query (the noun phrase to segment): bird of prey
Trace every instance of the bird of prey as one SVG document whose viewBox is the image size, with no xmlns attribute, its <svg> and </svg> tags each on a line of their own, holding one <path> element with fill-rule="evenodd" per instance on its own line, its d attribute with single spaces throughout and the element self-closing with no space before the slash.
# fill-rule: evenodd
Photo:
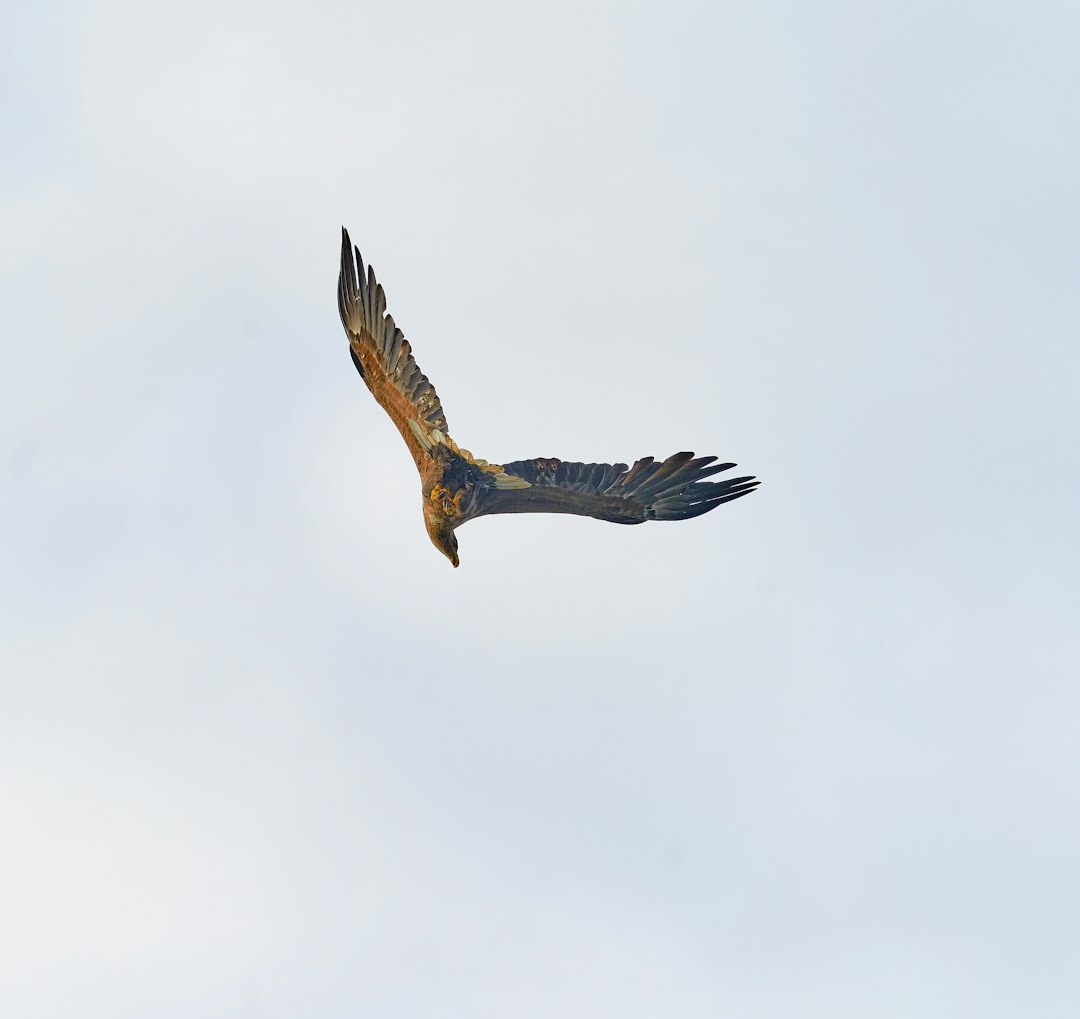
<svg viewBox="0 0 1080 1019">
<path fill-rule="evenodd" d="M 343 228 L 338 300 L 340 316 L 348 338 L 352 362 L 375 399 L 389 415 L 407 445 L 421 477 L 423 514 L 427 532 L 434 546 L 457 568 L 459 561 L 455 529 L 471 519 L 490 514 L 530 512 L 568 513 L 626 524 L 693 518 L 753 491 L 759 482 L 748 476 L 709 482 L 704 479 L 736 466 L 732 463 L 715 463 L 717 456 L 695 458 L 692 452 L 679 452 L 658 463 L 651 457 L 640 459 L 628 468 L 626 464 L 586 464 L 545 457 L 494 465 L 476 457 L 452 440 L 438 395 L 414 360 L 410 345 L 387 310 L 384 291 Z"/>
</svg>

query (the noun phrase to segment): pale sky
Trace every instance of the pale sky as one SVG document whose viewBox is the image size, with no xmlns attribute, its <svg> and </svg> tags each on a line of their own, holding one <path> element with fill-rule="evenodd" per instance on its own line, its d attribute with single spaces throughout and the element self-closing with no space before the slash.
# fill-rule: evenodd
<svg viewBox="0 0 1080 1019">
<path fill-rule="evenodd" d="M 1079 290 L 1080 14 L 1067 3 L 581 3 L 9 4 L 0 33 L 0 327 L 7 369 L 0 376 L 0 655 L 0 1013 L 25 1019 L 352 1019 L 1073 1017 L 1080 1013 Z M 416 473 L 402 441 L 352 369 L 334 301 L 341 224 L 372 264 L 460 443 L 493 462 L 537 456 L 624 462 L 688 449 L 734 461 L 763 480 L 761 491 L 693 521 L 631 528 L 549 515 L 486 518 L 460 530 L 461 569 L 453 570 L 424 535 Z"/>
</svg>

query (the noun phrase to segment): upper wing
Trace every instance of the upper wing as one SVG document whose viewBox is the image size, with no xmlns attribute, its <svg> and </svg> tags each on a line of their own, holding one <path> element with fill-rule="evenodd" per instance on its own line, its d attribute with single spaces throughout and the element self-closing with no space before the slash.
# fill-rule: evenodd
<svg viewBox="0 0 1080 1019">
<path fill-rule="evenodd" d="M 759 483 L 752 477 L 742 477 L 709 483 L 702 479 L 734 467 L 732 463 L 715 464 L 715 455 L 694 459 L 693 453 L 681 452 L 660 463 L 649 457 L 639 460 L 629 470 L 626 465 L 568 463 L 555 459 L 536 459 L 503 464 L 503 471 L 521 478 L 530 486 L 511 490 L 487 489 L 480 494 L 473 516 L 498 513 L 531 512 L 572 513 L 620 523 L 638 523 L 650 520 L 677 520 L 698 516 L 754 490 Z"/>
<path fill-rule="evenodd" d="M 427 447 L 420 439 L 433 430 L 446 434 L 448 427 L 436 392 L 413 358 L 410 345 L 386 310 L 385 294 L 369 265 L 366 276 L 360 252 L 352 246 L 347 232 L 343 227 L 341 259 L 338 286 L 338 303 L 341 319 L 349 339 L 351 356 L 358 371 L 375 398 L 394 422 L 409 448 L 418 469 L 428 458 Z"/>
</svg>

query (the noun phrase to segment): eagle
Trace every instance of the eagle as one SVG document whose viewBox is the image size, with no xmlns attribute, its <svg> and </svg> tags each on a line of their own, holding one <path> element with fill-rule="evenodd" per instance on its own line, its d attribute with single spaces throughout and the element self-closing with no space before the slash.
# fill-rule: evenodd
<svg viewBox="0 0 1080 1019">
<path fill-rule="evenodd" d="M 737 466 L 733 463 L 716 463 L 717 456 L 696 457 L 690 452 L 679 452 L 658 463 L 651 455 L 632 464 L 580 463 L 545 457 L 495 464 L 476 457 L 452 439 L 440 399 L 414 359 L 410 345 L 388 311 L 384 290 L 343 227 L 337 301 L 353 364 L 376 401 L 383 407 L 404 439 L 421 477 L 423 517 L 431 542 L 456 567 L 460 564 L 455 529 L 480 516 L 505 513 L 565 513 L 625 524 L 694 518 L 753 491 L 759 482 L 751 476 L 708 481 L 704 480 Z"/>
</svg>

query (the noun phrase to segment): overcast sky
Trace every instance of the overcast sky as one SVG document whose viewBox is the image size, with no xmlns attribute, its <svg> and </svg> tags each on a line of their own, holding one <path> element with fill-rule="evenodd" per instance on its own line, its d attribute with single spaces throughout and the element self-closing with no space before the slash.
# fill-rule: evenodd
<svg viewBox="0 0 1080 1019">
<path fill-rule="evenodd" d="M 0 1012 L 21 1019 L 372 1018 L 376 1019 L 1066 1017 L 1080 1015 L 1080 466 L 1078 13 L 1070 3 L 851 2 L 615 3 L 101 3 L 7 5 L 0 34 L 0 323 L 5 369 L 0 375 Z M 492 462 L 539 456 L 612 462 L 688 449 L 732 460 L 764 481 L 759 493 L 690 522 L 630 528 L 570 517 L 490 517 L 460 530 L 461 569 L 453 570 L 424 535 L 416 474 L 402 441 L 352 370 L 334 299 L 342 223 L 372 263 L 460 442 Z"/>
</svg>

